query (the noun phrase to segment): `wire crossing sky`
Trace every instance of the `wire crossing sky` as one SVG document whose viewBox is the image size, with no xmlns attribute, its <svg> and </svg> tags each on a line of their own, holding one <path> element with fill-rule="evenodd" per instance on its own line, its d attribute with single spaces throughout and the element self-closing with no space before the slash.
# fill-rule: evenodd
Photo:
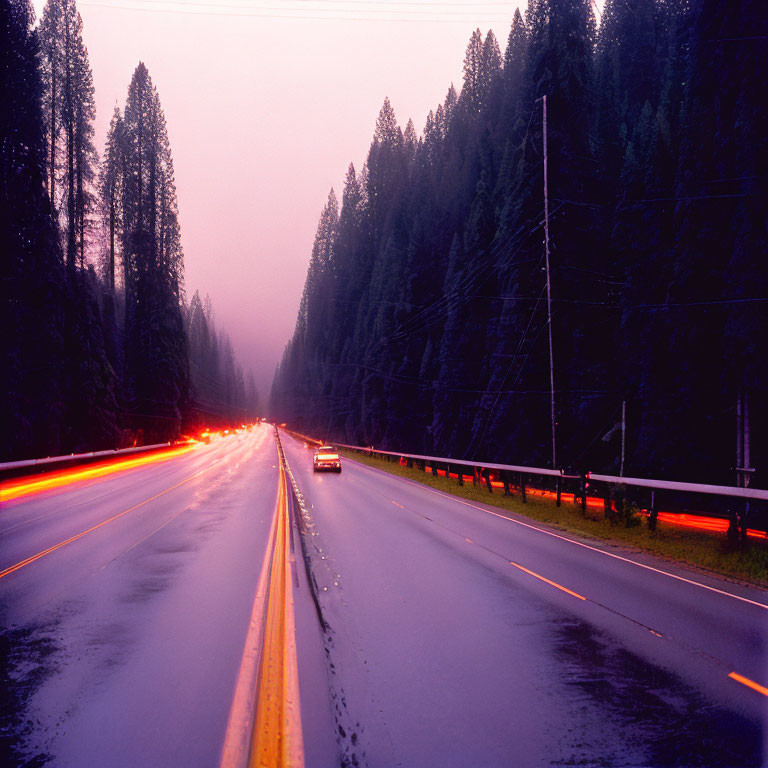
<svg viewBox="0 0 768 768">
<path fill-rule="evenodd" d="M 304 20 L 353 21 L 442 22 L 466 24 L 483 20 L 487 22 L 506 22 L 509 18 L 510 3 L 506 2 L 426 2 L 399 0 L 298 0 L 255 2 L 249 1 L 205 2 L 178 0 L 101 0 L 82 0 L 79 6 L 85 6 L 164 13 L 174 13 Z"/>
</svg>

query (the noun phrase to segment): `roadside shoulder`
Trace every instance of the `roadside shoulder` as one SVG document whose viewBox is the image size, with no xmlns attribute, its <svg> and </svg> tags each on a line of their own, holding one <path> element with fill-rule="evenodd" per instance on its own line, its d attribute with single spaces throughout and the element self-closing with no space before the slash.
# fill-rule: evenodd
<svg viewBox="0 0 768 768">
<path fill-rule="evenodd" d="M 498 517 L 510 520 L 635 563 L 643 567 L 658 569 L 680 578 L 693 577 L 710 587 L 722 589 L 726 584 L 734 594 L 745 597 L 742 592 L 753 593 L 747 598 L 763 603 L 768 595 L 768 547 L 756 541 L 746 549 L 727 550 L 720 536 L 662 526 L 655 532 L 650 532 L 644 524 L 628 530 L 605 521 L 582 517 L 576 506 L 565 503 L 559 508 L 549 502 L 532 498 L 525 504 L 516 496 L 492 495 L 469 484 L 460 486 L 440 477 L 368 457 L 353 456 L 349 451 L 343 451 L 344 458 L 360 467 L 421 487 Z"/>
</svg>

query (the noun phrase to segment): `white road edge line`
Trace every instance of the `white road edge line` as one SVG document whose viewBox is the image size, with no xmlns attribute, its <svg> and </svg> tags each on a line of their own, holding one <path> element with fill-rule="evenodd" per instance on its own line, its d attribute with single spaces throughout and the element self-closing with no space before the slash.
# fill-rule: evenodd
<svg viewBox="0 0 768 768">
<path fill-rule="evenodd" d="M 768 611 L 768 605 L 674 574 L 586 544 L 538 527 L 492 511 L 466 501 L 460 498 L 426 486 L 417 482 L 391 474 L 379 469 L 356 461 L 348 457 L 346 458 L 361 467 L 383 473 L 389 477 L 414 485 L 427 491 L 497 517 L 504 520 L 562 540 L 592 551 L 674 579 L 763 609 Z"/>
</svg>

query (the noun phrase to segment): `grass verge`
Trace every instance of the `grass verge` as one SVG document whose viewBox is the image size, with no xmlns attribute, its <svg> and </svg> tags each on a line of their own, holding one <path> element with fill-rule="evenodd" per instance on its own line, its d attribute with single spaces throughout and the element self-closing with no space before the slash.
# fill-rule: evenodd
<svg viewBox="0 0 768 768">
<path fill-rule="evenodd" d="M 342 455 L 362 463 L 474 502 L 479 502 L 496 507 L 502 512 L 514 513 L 556 527 L 561 530 L 650 553 L 675 562 L 693 566 L 768 589 L 768 540 L 750 540 L 746 547 L 730 545 L 725 535 L 691 530 L 659 521 L 656 531 L 649 531 L 645 517 L 641 519 L 640 525 L 630 528 L 605 520 L 582 516 L 580 505 L 564 502 L 559 509 L 553 502 L 530 496 L 525 504 L 518 495 L 504 496 L 501 491 L 488 492 L 484 485 L 475 486 L 470 482 L 459 486 L 456 480 L 433 476 L 416 468 L 407 468 L 380 458 L 343 450 Z"/>
</svg>

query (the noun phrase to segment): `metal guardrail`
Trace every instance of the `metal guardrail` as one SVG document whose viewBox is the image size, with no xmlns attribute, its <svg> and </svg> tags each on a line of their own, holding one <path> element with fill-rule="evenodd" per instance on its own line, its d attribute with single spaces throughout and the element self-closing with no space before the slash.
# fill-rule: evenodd
<svg viewBox="0 0 768 768">
<path fill-rule="evenodd" d="M 659 490 L 666 490 L 682 492 L 707 494 L 751 499 L 768 500 L 768 490 L 753 488 L 746 488 L 708 484 L 638 478 L 634 478 L 588 473 L 587 478 L 593 480 L 603 482 L 636 486 Z"/>
<path fill-rule="evenodd" d="M 59 456 L 8 462 L 0 462 L 0 471 L 20 469 L 30 467 L 42 466 L 47 464 L 60 463 L 72 461 L 79 461 L 92 458 L 109 457 L 149 451 L 171 446 L 171 442 L 150 445 L 148 446 L 140 446 L 123 449 L 107 450 L 77 454 L 71 454 Z"/>
<path fill-rule="evenodd" d="M 564 477 L 563 473 L 558 470 L 534 467 L 493 463 L 488 463 L 450 458 L 385 451 L 371 447 L 353 446 L 334 442 L 333 445 L 347 449 L 365 451 L 380 454 L 398 456 L 431 463 L 436 463 L 474 467 L 492 470 L 520 472 L 556 477 Z"/>
<path fill-rule="evenodd" d="M 563 470 L 451 458 L 382 450 L 375 447 L 333 443 L 337 447 L 372 455 L 394 457 L 420 463 L 425 472 L 429 463 L 433 474 L 438 474 L 438 465 L 443 465 L 445 476 L 457 476 L 460 486 L 466 477 L 459 467 L 473 468 L 470 478 L 474 484 L 483 479 L 491 493 L 495 484 L 492 480 L 490 472 L 498 472 L 505 495 L 510 495 L 513 487 L 511 474 L 518 474 L 516 485 L 524 503 L 526 498 L 527 477 L 539 475 L 544 485 L 554 484 L 554 490 L 537 489 L 534 494 L 549 494 L 560 507 L 561 500 L 580 504 L 585 515 L 588 507 L 603 506 L 606 515 L 621 515 L 614 505 L 614 499 L 625 496 L 622 490 L 615 498 L 614 493 L 623 486 L 646 488 L 650 491 L 650 504 L 639 511 L 648 517 L 650 530 L 654 530 L 660 517 L 699 518 L 703 521 L 694 525 L 688 521 L 679 523 L 714 531 L 725 532 L 716 521 L 727 521 L 727 532 L 730 539 L 753 537 L 765 538 L 768 525 L 768 508 L 750 510 L 750 501 L 768 501 L 768 490 L 755 488 L 618 476 L 587 472 L 578 474 L 568 474 Z M 743 500 L 744 506 L 741 510 L 731 505 L 714 513 L 689 510 L 685 501 L 682 509 L 660 512 L 655 491 L 692 495 L 698 494 Z M 294 437 L 316 445 L 324 444 L 315 439 L 294 431 L 286 429 Z M 596 483 L 603 485 L 606 490 L 596 496 L 589 493 Z M 573 492 L 563 493 L 564 486 L 573 485 L 575 480 L 577 487 Z M 748 519 L 754 523 L 749 527 Z"/>
<path fill-rule="evenodd" d="M 763 489 L 672 481 L 606 475 L 587 472 L 584 477 L 588 480 L 617 484 L 622 484 L 653 489 L 736 497 L 751 499 L 768 500 L 768 490 Z M 357 446 L 335 443 L 333 444 L 339 447 L 371 453 L 396 456 L 418 461 L 474 467 L 490 470 L 517 472 L 562 478 L 568 477 L 562 470 L 558 470 L 516 465 L 463 460 L 446 457 L 439 457 L 381 450 L 371 446 Z"/>
</svg>

